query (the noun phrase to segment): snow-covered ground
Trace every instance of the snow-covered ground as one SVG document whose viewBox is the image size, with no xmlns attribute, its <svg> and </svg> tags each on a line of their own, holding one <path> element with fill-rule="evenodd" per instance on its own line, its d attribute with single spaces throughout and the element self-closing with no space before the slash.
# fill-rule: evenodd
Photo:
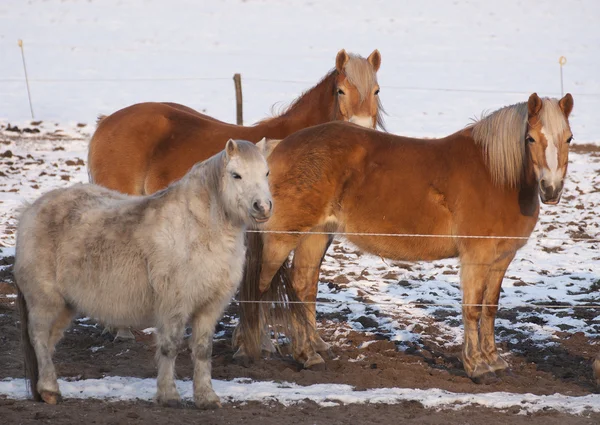
<svg viewBox="0 0 600 425">
<path fill-rule="evenodd" d="M 572 122 L 576 141 L 598 142 L 600 123 L 596 116 L 600 100 L 600 31 L 597 26 L 600 4 L 595 0 L 546 1 L 424 0 L 419 2 L 330 0 L 326 2 L 266 0 L 130 0 L 2 0 L 0 10 L 0 119 L 18 122 L 30 117 L 18 39 L 23 39 L 36 119 L 93 124 L 98 113 L 109 113 L 133 103 L 151 100 L 167 100 L 183 103 L 221 119 L 233 122 L 235 115 L 233 73 L 242 73 L 246 122 L 251 123 L 270 114 L 273 103 L 290 101 L 321 78 L 334 64 L 335 53 L 342 48 L 367 56 L 375 47 L 383 54 L 379 77 L 382 101 L 389 113 L 389 131 L 406 135 L 439 136 L 455 131 L 484 110 L 526 100 L 533 90 L 544 96 L 560 96 L 559 56 L 565 56 L 564 89 L 574 94 L 575 106 Z"/>
<path fill-rule="evenodd" d="M 223 402 L 247 402 L 251 401 L 276 402 L 287 405 L 311 400 L 325 407 L 351 403 L 399 403 L 403 401 L 418 400 L 424 407 L 440 409 L 449 408 L 458 409 L 469 406 L 477 405 L 489 408 L 506 409 L 516 406 L 520 408 L 519 414 L 524 414 L 551 409 L 572 414 L 580 414 L 600 411 L 600 395 L 596 394 L 578 397 L 567 396 L 559 394 L 544 396 L 529 394 L 514 394 L 503 392 L 476 394 L 464 393 L 454 393 L 438 389 L 426 390 L 394 388 L 387 388 L 357 391 L 349 385 L 333 384 L 317 384 L 309 386 L 300 386 L 295 383 L 266 381 L 254 382 L 248 379 L 236 379 L 232 381 L 212 380 L 213 388 Z M 62 396 L 69 398 L 97 398 L 111 400 L 152 400 L 156 390 L 156 379 L 150 379 L 115 377 L 108 377 L 100 380 L 94 379 L 74 381 L 59 380 Z M 12 398 L 21 399 L 27 398 L 26 382 L 22 379 L 0 381 L 0 394 L 5 394 Z M 192 381 L 178 381 L 176 383 L 184 401 L 193 401 Z"/>
<path fill-rule="evenodd" d="M 243 73 L 245 122 L 251 123 L 270 114 L 273 103 L 290 101 L 319 80 L 334 64 L 335 53 L 341 48 L 367 56 L 376 47 L 382 52 L 381 97 L 388 112 L 388 131 L 423 137 L 443 136 L 460 128 L 483 111 L 526 100 L 531 92 L 552 96 L 560 96 L 559 57 L 565 55 L 564 86 L 576 98 L 571 122 L 577 143 L 600 144 L 600 121 L 595 117 L 600 105 L 600 26 L 600 3 L 596 1 L 501 2 L 432 0 L 419 2 L 347 1 L 310 2 L 256 1 L 72 1 L 2 0 L 0 8 L 0 124 L 41 129 L 40 133 L 12 135 L 4 130 L 0 150 L 0 256 L 12 255 L 14 243 L 15 210 L 23 200 L 32 200 L 49 189 L 87 180 L 87 144 L 96 116 L 140 101 L 165 100 L 180 102 L 227 121 L 234 121 L 233 72 Z M 600 321 L 596 315 L 580 315 L 578 311 L 597 312 L 600 284 L 600 220 L 597 215 L 600 202 L 600 156 L 572 153 L 564 196 L 559 206 L 543 206 L 540 221 L 528 245 L 520 251 L 507 272 L 500 303 L 502 309 L 517 309 L 517 320 L 500 317 L 497 326 L 519 330 L 521 336 L 542 345 L 554 343 L 558 331 L 580 332 L 595 338 L 600 334 Z M 375 321 L 378 329 L 400 344 L 422 338 L 415 326 L 430 322 L 436 314 L 450 319 L 435 322 L 441 332 L 433 337 L 439 345 L 461 343 L 457 261 L 451 260 L 428 263 L 394 264 L 359 252 L 343 241 L 333 246 L 324 264 L 318 311 L 325 314 L 345 311 L 350 328 L 365 331 L 363 316 Z M 220 396 L 233 400 L 267 399 L 274 394 L 283 404 L 307 397 L 325 404 L 322 388 L 281 388 L 282 384 L 214 382 Z M 124 398 L 149 398 L 155 381 L 107 379 L 102 382 L 70 382 L 61 384 L 66 397 L 76 396 L 85 385 L 84 393 L 104 397 L 102 388 L 120 386 Z M 410 396 L 431 407 L 441 403 L 476 403 L 502 408 L 503 403 L 519 404 L 529 396 L 500 394 L 461 395 L 411 390 Z M 349 387 L 327 385 L 327 399 L 341 402 L 396 401 L 406 396 L 405 390 L 386 390 L 385 397 L 375 391 L 353 393 Z M 24 40 L 35 117 L 44 123 L 31 126 L 18 39 Z M 568 412 L 582 412 L 582 403 L 600 412 L 599 398 L 561 398 Z M 0 382 L 0 393 L 23 398 L 23 382 Z M 524 410 L 558 404 L 558 399 L 536 397 Z M 7 152 L 26 159 L 25 168 L 11 169 Z M 565 303 L 576 308 L 556 311 L 557 303 Z M 345 278 L 341 283 L 333 278 L 342 272 Z M 189 383 L 182 382 L 184 392 L 189 394 Z"/>
</svg>

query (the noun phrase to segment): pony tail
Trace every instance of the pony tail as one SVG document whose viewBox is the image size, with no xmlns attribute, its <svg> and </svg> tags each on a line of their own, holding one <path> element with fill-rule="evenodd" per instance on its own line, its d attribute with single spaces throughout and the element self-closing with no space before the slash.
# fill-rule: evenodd
<svg viewBox="0 0 600 425">
<path fill-rule="evenodd" d="M 21 338 L 24 357 L 24 362 L 25 376 L 28 381 L 28 387 L 35 401 L 42 401 L 41 396 L 37 389 L 37 386 L 39 374 L 38 361 L 29 333 L 29 313 L 26 301 L 22 292 L 17 287 L 17 303 L 19 307 L 21 326 Z"/>
</svg>

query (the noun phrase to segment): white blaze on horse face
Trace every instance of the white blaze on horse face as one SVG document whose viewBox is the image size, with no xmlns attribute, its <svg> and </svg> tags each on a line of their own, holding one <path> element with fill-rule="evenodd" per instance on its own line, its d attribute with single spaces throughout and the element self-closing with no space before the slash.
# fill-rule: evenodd
<svg viewBox="0 0 600 425">
<path fill-rule="evenodd" d="M 349 120 L 349 122 L 356 124 L 360 126 L 373 129 L 375 127 L 373 118 L 370 116 L 361 116 L 353 115 Z"/>
<path fill-rule="evenodd" d="M 543 127 L 541 132 L 547 140 L 547 146 L 545 152 L 547 167 L 542 168 L 541 179 L 546 181 L 547 185 L 555 187 L 559 186 L 563 178 L 564 173 L 564 169 L 559 168 L 559 150 L 557 144 L 556 145 L 557 139 L 553 136 L 555 135 L 547 133 Z"/>
</svg>

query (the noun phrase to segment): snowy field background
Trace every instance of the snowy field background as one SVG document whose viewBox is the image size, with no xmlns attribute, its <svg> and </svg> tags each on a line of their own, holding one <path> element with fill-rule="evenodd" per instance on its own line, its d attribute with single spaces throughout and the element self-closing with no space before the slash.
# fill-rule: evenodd
<svg viewBox="0 0 600 425">
<path fill-rule="evenodd" d="M 596 119 L 600 104 L 600 30 L 597 24 L 600 6 L 596 1 L 501 2 L 432 0 L 419 2 L 205 1 L 34 1 L 3 0 L 0 4 L 0 119 L 2 130 L 0 152 L 31 159 L 23 168 L 11 169 L 14 157 L 0 156 L 0 255 L 12 255 L 14 243 L 15 210 L 23 200 L 32 200 L 49 189 L 86 180 L 87 144 L 97 116 L 140 101 L 170 101 L 182 103 L 228 122 L 234 122 L 235 108 L 232 74 L 241 72 L 244 95 L 244 119 L 249 124 L 271 114 L 272 104 L 285 105 L 324 76 L 333 65 L 339 48 L 366 56 L 377 47 L 383 56 L 379 76 L 389 132 L 411 136 L 436 137 L 456 131 L 482 112 L 525 100 L 534 91 L 543 96 L 560 96 L 559 57 L 565 55 L 564 88 L 574 96 L 575 106 L 571 119 L 576 144 L 600 145 L 600 120 Z M 511 264 L 502 289 L 501 308 L 517 308 L 517 321 L 499 318 L 497 328 L 517 328 L 522 337 L 541 345 L 555 344 L 559 331 L 578 332 L 598 338 L 600 327 L 596 309 L 582 308 L 557 311 L 551 308 L 533 308 L 532 304 L 586 306 L 599 304 L 600 221 L 596 215 L 600 201 L 600 155 L 573 153 L 563 199 L 558 207 L 543 206 L 540 221 L 531 240 Z M 442 306 L 417 307 L 412 303 L 455 304 L 460 302 L 457 261 L 394 264 L 361 253 L 342 241 L 332 247 L 323 269 L 318 311 L 325 315 L 345 311 L 349 329 L 369 332 L 369 322 L 403 347 L 403 343 L 434 337 L 439 344 L 460 344 L 463 335 L 458 308 Z M 44 122 L 32 127 L 17 39 L 24 40 L 35 118 Z M 22 381 L 0 382 L 0 393 L 23 397 Z M 434 336 L 420 334 L 419 329 L 441 314 L 448 319 L 435 322 L 440 332 Z M 5 131 L 8 124 L 41 129 L 30 135 Z M 595 411 L 600 411 L 600 400 L 592 396 L 583 403 Z M 245 389 L 252 400 L 260 390 L 252 384 Z M 494 399 L 497 407 L 507 395 L 487 394 Z M 135 396 L 146 397 L 143 389 L 133 386 Z M 413 398 L 438 397 L 434 390 L 427 396 L 414 393 Z M 343 273 L 344 281 L 334 279 Z"/>
</svg>

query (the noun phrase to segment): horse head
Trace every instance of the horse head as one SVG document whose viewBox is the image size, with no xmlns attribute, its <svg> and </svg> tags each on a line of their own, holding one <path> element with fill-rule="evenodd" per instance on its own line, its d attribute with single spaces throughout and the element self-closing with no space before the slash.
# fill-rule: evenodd
<svg viewBox="0 0 600 425">
<path fill-rule="evenodd" d="M 528 110 L 527 131 L 525 135 L 525 140 L 532 167 L 538 184 L 541 201 L 546 204 L 557 204 L 560 200 L 564 184 L 564 180 L 567 170 L 569 145 L 573 138 L 568 119 L 573 107 L 573 97 L 568 93 L 558 101 L 554 99 L 541 99 L 534 92 L 529 98 L 527 106 Z"/>
<path fill-rule="evenodd" d="M 374 50 L 367 59 L 357 55 L 349 54 L 343 49 L 337 53 L 336 66 L 337 75 L 335 83 L 338 110 L 336 112 L 342 120 L 351 122 L 369 128 L 374 128 L 379 124 L 383 129 L 383 121 L 381 115 L 383 111 L 379 98 L 379 87 L 376 74 L 381 64 L 381 56 L 378 50 Z"/>
<path fill-rule="evenodd" d="M 268 179 L 269 171 L 267 163 L 259 148 L 247 141 L 230 139 L 227 143 L 224 152 L 225 160 L 222 187 L 222 193 L 226 209 L 230 214 L 238 216 L 241 221 L 250 226 L 266 222 L 272 215 L 272 199 Z"/>
</svg>

